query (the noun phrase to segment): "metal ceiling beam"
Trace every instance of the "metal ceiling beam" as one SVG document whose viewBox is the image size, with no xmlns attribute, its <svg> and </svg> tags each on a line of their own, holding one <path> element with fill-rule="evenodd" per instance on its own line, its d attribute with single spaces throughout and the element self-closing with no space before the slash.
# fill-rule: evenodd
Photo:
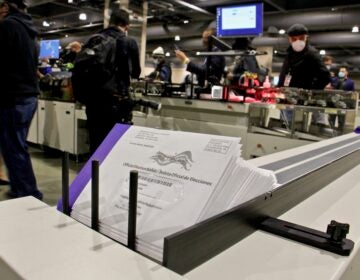
<svg viewBox="0 0 360 280">
<path fill-rule="evenodd" d="M 264 0 L 264 2 L 272 6 L 278 10 L 282 12 L 285 12 L 286 11 L 285 7 L 286 9 L 286 1 L 284 0 Z"/>
<path fill-rule="evenodd" d="M 225 0 L 221 1 L 217 0 L 209 0 L 205 1 L 198 1 L 197 4 L 198 7 L 205 7 L 222 6 L 229 5 L 234 4 L 234 5 L 242 3 L 247 3 L 250 1 L 248 0 Z"/>
<path fill-rule="evenodd" d="M 75 30 L 79 30 L 89 28 L 91 28 L 103 26 L 103 22 L 102 21 L 100 22 L 89 24 L 78 26 L 74 27 L 76 26 L 65 28 L 59 28 L 54 30 L 44 31 L 46 32 L 41 32 L 41 35 L 48 34 L 54 34 L 68 31 Z"/>
<path fill-rule="evenodd" d="M 49 3 L 57 1 L 55 0 L 31 0 L 27 2 L 29 3 L 29 7 L 34 7 Z"/>
<path fill-rule="evenodd" d="M 101 9 L 96 8 L 87 6 L 79 6 L 81 7 L 74 5 L 69 4 L 65 3 L 55 2 L 53 3 L 57 5 L 62 7 L 74 9 L 79 11 L 82 10 L 82 11 L 86 10 L 95 12 L 99 13 L 103 13 L 103 10 Z"/>
<path fill-rule="evenodd" d="M 214 17 L 215 15 L 204 9 L 192 4 L 186 2 L 181 0 L 167 0 L 170 2 L 175 3 L 179 5 L 184 6 L 193 10 L 207 15 L 210 16 Z"/>
</svg>

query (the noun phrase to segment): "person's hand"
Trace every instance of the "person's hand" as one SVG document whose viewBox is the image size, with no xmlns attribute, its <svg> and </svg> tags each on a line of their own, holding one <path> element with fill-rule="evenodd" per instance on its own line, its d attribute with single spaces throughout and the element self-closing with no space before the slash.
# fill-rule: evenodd
<svg viewBox="0 0 360 280">
<path fill-rule="evenodd" d="M 325 87 L 325 90 L 330 90 L 334 88 L 332 86 L 331 83 L 328 83 Z"/>
<path fill-rule="evenodd" d="M 234 76 L 232 72 L 229 72 L 226 77 L 227 77 L 228 80 L 233 80 Z"/>
<path fill-rule="evenodd" d="M 187 63 L 189 62 L 189 58 L 187 57 L 185 53 L 179 50 L 175 50 L 175 53 L 176 57 L 180 59 L 182 63 L 186 64 Z"/>
</svg>

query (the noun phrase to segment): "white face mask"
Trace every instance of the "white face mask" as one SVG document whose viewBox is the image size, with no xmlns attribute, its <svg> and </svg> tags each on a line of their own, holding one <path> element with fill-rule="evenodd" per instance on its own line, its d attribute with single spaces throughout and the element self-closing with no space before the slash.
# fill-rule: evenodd
<svg viewBox="0 0 360 280">
<path fill-rule="evenodd" d="M 344 78 L 345 77 L 345 73 L 343 72 L 339 72 L 338 75 L 339 78 Z"/>
<path fill-rule="evenodd" d="M 292 47 L 295 52 L 300 52 L 305 48 L 306 42 L 302 40 L 296 40 L 296 41 L 291 43 Z"/>
</svg>

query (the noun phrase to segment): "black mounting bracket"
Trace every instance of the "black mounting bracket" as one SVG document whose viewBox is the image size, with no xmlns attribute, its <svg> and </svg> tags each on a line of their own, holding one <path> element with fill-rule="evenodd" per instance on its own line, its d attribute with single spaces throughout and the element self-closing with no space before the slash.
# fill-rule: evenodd
<svg viewBox="0 0 360 280">
<path fill-rule="evenodd" d="M 265 231 L 315 247 L 338 254 L 344 256 L 349 256 L 354 246 L 354 241 L 345 238 L 350 228 L 349 224 L 340 223 L 333 220 L 331 222 L 328 226 L 326 232 L 323 232 L 278 219 L 269 217 L 261 223 L 260 228 Z"/>
</svg>

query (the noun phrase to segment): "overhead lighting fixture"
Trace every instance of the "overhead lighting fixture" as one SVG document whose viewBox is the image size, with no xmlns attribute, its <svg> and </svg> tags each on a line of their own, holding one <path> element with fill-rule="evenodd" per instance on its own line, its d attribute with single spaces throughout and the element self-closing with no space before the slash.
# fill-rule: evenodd
<svg viewBox="0 0 360 280">
<path fill-rule="evenodd" d="M 274 50 L 274 53 L 277 54 L 279 52 L 276 50 Z"/>
<path fill-rule="evenodd" d="M 287 32 L 283 29 L 280 29 L 279 32 L 279 34 L 283 35 L 284 34 Z"/>
<path fill-rule="evenodd" d="M 86 20 L 87 18 L 87 14 L 85 13 L 80 13 L 79 15 L 79 19 L 82 20 Z"/>
<path fill-rule="evenodd" d="M 319 55 L 325 55 L 326 53 L 326 51 L 322 49 L 322 51 L 321 49 L 319 53 L 321 54 Z"/>
<path fill-rule="evenodd" d="M 66 33 L 65 38 L 68 38 L 68 34 L 67 35 Z"/>
<path fill-rule="evenodd" d="M 50 25 L 50 23 L 46 21 L 43 21 L 42 24 L 44 27 L 49 27 Z"/>
<path fill-rule="evenodd" d="M 184 24 L 188 24 L 189 22 L 189 20 L 184 20 L 183 22 Z"/>
<path fill-rule="evenodd" d="M 170 56 L 170 52 L 166 52 L 165 56 L 168 57 Z"/>
<path fill-rule="evenodd" d="M 68 0 L 68 3 L 71 4 L 73 3 L 73 0 Z"/>
<path fill-rule="evenodd" d="M 174 39 L 176 41 L 180 41 L 181 40 L 179 35 L 176 35 Z"/>
<path fill-rule="evenodd" d="M 359 27 L 357 26 L 353 26 L 352 29 L 353 34 L 354 33 L 358 33 L 359 31 Z"/>
</svg>

